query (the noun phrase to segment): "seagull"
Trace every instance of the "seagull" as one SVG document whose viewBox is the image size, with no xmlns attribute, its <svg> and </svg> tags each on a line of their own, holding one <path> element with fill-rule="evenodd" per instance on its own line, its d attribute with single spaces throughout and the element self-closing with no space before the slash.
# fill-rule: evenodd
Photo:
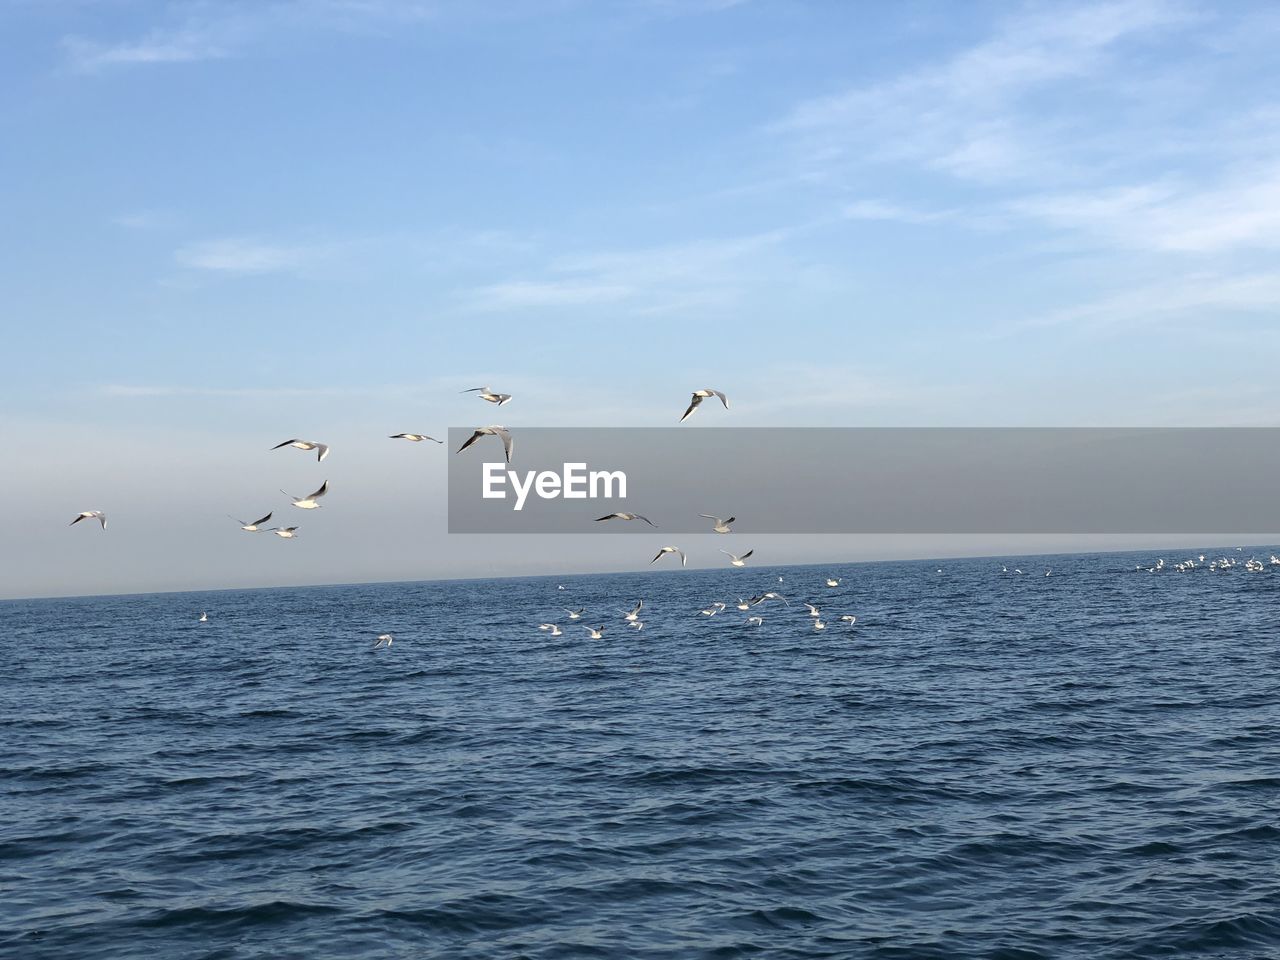
<svg viewBox="0 0 1280 960">
<path fill-rule="evenodd" d="M 704 399 L 714 396 L 719 398 L 726 409 L 728 409 L 728 404 L 726 395 L 718 390 L 710 389 L 702 389 L 693 391 L 690 404 L 678 422 L 682 422 L 686 419 L 694 412 Z"/>
<path fill-rule="evenodd" d="M 208 619 L 207 612 L 202 612 L 198 619 L 199 622 L 207 622 Z"/>
<path fill-rule="evenodd" d="M 317 450 L 317 461 L 323 461 L 328 454 L 330 449 L 328 445 L 322 443 L 297 439 L 290 439 L 276 445 L 272 450 L 279 449 L 283 447 L 290 446 L 306 451 Z"/>
<path fill-rule="evenodd" d="M 660 549 L 655 557 L 651 560 L 651 564 L 656 563 L 664 554 L 673 553 L 679 555 L 683 566 L 687 566 L 687 559 L 683 551 L 679 548 L 675 546 L 665 546 Z"/>
<path fill-rule="evenodd" d="M 594 629 L 584 625 L 583 629 L 587 630 L 590 636 L 590 639 L 597 640 L 602 639 L 602 633 L 605 628 L 602 626 Z"/>
<path fill-rule="evenodd" d="M 746 560 L 753 554 L 754 550 L 749 550 L 744 554 L 740 556 L 730 553 L 721 549 L 720 552 L 730 557 L 730 564 L 734 567 L 744 567 Z"/>
<path fill-rule="evenodd" d="M 579 620 L 585 611 L 585 607 L 576 611 L 564 608 L 568 614 L 571 620 Z"/>
<path fill-rule="evenodd" d="M 629 612 L 625 614 L 625 618 L 627 621 L 634 622 L 638 621 L 638 615 L 643 606 L 643 600 L 638 600 L 635 607 Z"/>
<path fill-rule="evenodd" d="M 719 534 L 727 534 L 731 532 L 729 525 L 736 521 L 736 517 L 731 517 L 726 519 L 722 519 L 711 515 L 699 514 L 698 516 L 703 518 L 710 519 L 714 521 L 713 531 Z"/>
<path fill-rule="evenodd" d="M 699 611 L 702 615 L 709 616 L 713 616 L 722 611 L 726 608 L 726 603 L 715 601 L 708 607 Z"/>
<path fill-rule="evenodd" d="M 595 519 L 595 522 L 602 522 L 617 519 L 627 521 L 641 520 L 651 526 L 656 527 L 648 518 L 637 514 L 621 512 L 616 512 Z"/>
<path fill-rule="evenodd" d="M 735 608 L 741 611 L 746 611 L 750 609 L 751 605 L 750 601 L 744 600 L 743 598 L 738 598 Z"/>
<path fill-rule="evenodd" d="M 820 619 L 815 618 L 813 624 L 813 629 L 816 631 L 824 630 L 826 626 L 825 622 Z"/>
<path fill-rule="evenodd" d="M 858 618 L 854 615 L 843 615 L 840 617 L 840 621 L 848 623 L 852 627 L 856 622 Z"/>
<path fill-rule="evenodd" d="M 562 630 L 558 625 L 549 623 L 544 623 L 539 625 L 538 629 L 541 631 L 548 631 L 552 637 L 562 635 Z"/>
<path fill-rule="evenodd" d="M 295 526 L 289 526 L 291 527 L 279 528 L 269 528 L 271 532 L 274 532 L 278 537 L 285 538 L 294 538 L 296 535 L 295 531 L 299 528 Z"/>
<path fill-rule="evenodd" d="M 629 626 L 639 631 L 643 629 L 645 625 L 643 621 L 636 620 L 630 622 Z"/>
<path fill-rule="evenodd" d="M 1048 569 L 1047 569 L 1044 575 L 1046 577 L 1050 576 L 1052 572 L 1052 568 Z"/>
<path fill-rule="evenodd" d="M 82 511 L 69 525 L 73 525 L 85 519 L 95 519 L 99 521 L 101 525 L 101 529 L 105 531 L 107 523 L 107 515 L 100 510 Z"/>
<path fill-rule="evenodd" d="M 745 624 L 748 625 L 760 626 L 763 622 L 763 618 L 759 616 L 751 616 L 746 619 Z"/>
<path fill-rule="evenodd" d="M 420 442 L 426 440 L 441 444 L 444 442 L 428 435 L 409 433 L 400 433 L 395 435 L 391 435 L 390 438 L 395 439 L 402 439 L 414 442 Z"/>
<path fill-rule="evenodd" d="M 836 578 L 827 578 L 825 582 L 827 587 L 831 587 L 833 588 L 839 586 L 840 580 Z"/>
<path fill-rule="evenodd" d="M 504 447 L 505 457 L 507 464 L 511 462 L 513 442 L 512 438 L 506 427 L 497 425 L 478 427 L 469 439 L 456 452 L 460 453 L 476 442 L 480 438 L 487 435 L 496 436 L 501 439 Z"/>
<path fill-rule="evenodd" d="M 389 633 L 378 636 L 372 649 L 376 650 L 380 648 L 388 648 L 392 645 L 393 639 L 393 635 Z"/>
<path fill-rule="evenodd" d="M 784 604 L 789 606 L 788 601 L 778 593 L 771 591 L 752 598 L 748 601 L 753 607 L 766 600 L 781 600 Z"/>
<path fill-rule="evenodd" d="M 250 523 L 246 523 L 228 515 L 232 519 L 238 523 L 243 531 L 250 532 L 259 532 L 262 525 L 269 521 L 273 514 L 270 512 L 261 518 Z"/>
<path fill-rule="evenodd" d="M 303 509 L 317 509 L 321 505 L 316 501 L 327 493 L 327 479 L 318 490 L 305 497 L 294 497 L 281 489 L 281 492 L 290 497 L 294 506 Z"/>
<path fill-rule="evenodd" d="M 808 610 L 808 615 L 816 619 L 821 616 L 817 607 L 808 603 L 803 604 Z"/>
<path fill-rule="evenodd" d="M 474 392 L 479 394 L 480 399 L 494 403 L 500 406 L 513 399 L 511 395 L 495 392 L 488 387 L 479 387 L 461 391 L 461 393 Z"/>
</svg>

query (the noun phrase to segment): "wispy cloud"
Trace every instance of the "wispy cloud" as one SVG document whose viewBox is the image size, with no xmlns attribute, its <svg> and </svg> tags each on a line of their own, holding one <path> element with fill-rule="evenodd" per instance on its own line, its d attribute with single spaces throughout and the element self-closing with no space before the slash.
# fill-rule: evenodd
<svg viewBox="0 0 1280 960">
<path fill-rule="evenodd" d="M 879 200 L 872 199 L 853 202 L 845 205 L 841 210 L 842 217 L 851 220 L 886 221 L 913 224 L 932 223 L 954 217 L 954 211 L 944 210 L 934 211 L 917 209 Z"/>
<path fill-rule="evenodd" d="M 310 246 L 272 244 L 248 238 L 225 238 L 197 243 L 180 248 L 174 255 L 176 261 L 182 266 L 193 269 L 234 274 L 260 274 L 293 270 L 316 258 L 322 252 L 320 247 Z"/>
</svg>

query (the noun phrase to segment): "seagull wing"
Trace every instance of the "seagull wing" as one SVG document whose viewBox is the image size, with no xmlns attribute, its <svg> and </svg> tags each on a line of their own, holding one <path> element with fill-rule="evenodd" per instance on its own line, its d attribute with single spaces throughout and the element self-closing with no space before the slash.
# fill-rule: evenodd
<svg viewBox="0 0 1280 960">
<path fill-rule="evenodd" d="M 726 395 L 723 392 L 716 390 L 709 391 L 722 401 L 725 409 L 728 409 L 728 404 Z"/>
<path fill-rule="evenodd" d="M 267 515 L 260 519 L 253 522 L 252 526 L 258 526 L 270 520 L 272 516 L 271 511 Z"/>
<path fill-rule="evenodd" d="M 642 520 L 649 525 L 656 528 L 656 524 L 655 524 L 646 517 L 639 515 L 635 515 L 636 519 Z"/>
<path fill-rule="evenodd" d="M 307 499 L 313 500 L 325 495 L 327 492 L 327 479 L 319 489 L 312 493 Z"/>
<path fill-rule="evenodd" d="M 651 564 L 657 562 L 666 551 L 660 550 L 655 557 L 651 560 Z"/>
<path fill-rule="evenodd" d="M 288 446 L 299 441 L 295 438 L 293 439 L 287 440 L 271 448 L 273 450 Z"/>
<path fill-rule="evenodd" d="M 743 560 L 750 558 L 754 551 L 753 549 L 748 551 L 739 558 Z"/>
<path fill-rule="evenodd" d="M 607 521 L 613 519 L 621 519 L 620 514 L 616 513 L 611 513 L 611 514 L 597 518 L 596 517 L 594 522 L 598 522 Z"/>
<path fill-rule="evenodd" d="M 316 444 L 317 454 L 317 461 L 319 462 L 324 460 L 327 456 L 329 452 L 329 446 L 322 443 Z"/>
<path fill-rule="evenodd" d="M 476 442 L 483 434 L 480 430 L 476 430 L 471 437 L 467 439 L 461 447 L 456 452 L 460 453 Z"/>
<path fill-rule="evenodd" d="M 72 521 L 70 525 L 73 525 L 77 523 L 86 518 L 84 514 L 81 514 Z"/>
<path fill-rule="evenodd" d="M 503 427 L 494 427 L 493 432 L 500 437 L 503 443 L 506 462 L 510 464 L 512 455 L 513 443 L 513 439 L 507 429 Z"/>
<path fill-rule="evenodd" d="M 702 402 L 702 398 L 694 394 L 690 404 L 678 422 L 682 422 L 690 416 L 700 404 Z"/>
</svg>

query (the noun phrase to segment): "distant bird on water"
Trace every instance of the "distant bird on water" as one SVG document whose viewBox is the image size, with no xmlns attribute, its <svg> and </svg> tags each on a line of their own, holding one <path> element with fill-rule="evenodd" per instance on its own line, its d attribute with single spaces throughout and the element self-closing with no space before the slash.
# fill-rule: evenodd
<svg viewBox="0 0 1280 960">
<path fill-rule="evenodd" d="M 295 497 L 285 491 L 280 490 L 293 501 L 293 506 L 303 509 L 317 509 L 321 505 L 316 501 L 327 493 L 327 479 L 318 490 L 305 497 Z"/>
<path fill-rule="evenodd" d="M 720 552 L 729 557 L 731 566 L 736 567 L 743 567 L 746 565 L 745 561 L 753 555 L 754 550 L 749 550 L 741 556 L 735 555 L 727 551 L 720 550 Z"/>
<path fill-rule="evenodd" d="M 461 393 L 474 392 L 478 393 L 480 399 L 496 404 L 500 406 L 511 400 L 512 395 L 496 392 L 487 387 L 479 387 L 461 391 Z"/>
<path fill-rule="evenodd" d="M 389 648 L 393 642 L 393 635 L 389 633 L 378 635 L 372 648 L 373 650 Z"/>
<path fill-rule="evenodd" d="M 825 582 L 827 587 L 834 588 L 839 586 L 840 582 L 839 578 L 827 578 Z"/>
<path fill-rule="evenodd" d="M 597 640 L 602 639 L 602 633 L 605 628 L 602 626 L 593 629 L 584 625 L 583 629 L 587 630 L 590 636 L 590 639 Z"/>
<path fill-rule="evenodd" d="M 208 622 L 208 617 L 207 612 L 202 612 L 197 620 L 200 622 Z"/>
<path fill-rule="evenodd" d="M 104 512 L 95 510 L 81 512 L 69 525 L 74 525 L 82 520 L 91 519 L 95 519 L 99 521 L 103 531 L 105 531 L 107 523 L 107 517 Z"/>
<path fill-rule="evenodd" d="M 727 534 L 731 532 L 730 526 L 736 519 L 736 517 L 731 517 L 724 519 L 715 516 L 703 514 L 698 515 L 702 518 L 714 520 L 713 531 L 719 534 Z"/>
<path fill-rule="evenodd" d="M 760 626 L 763 622 L 763 618 L 759 616 L 751 616 L 746 619 L 745 624 L 748 625 Z"/>
<path fill-rule="evenodd" d="M 687 565 L 687 560 L 686 556 L 682 550 L 675 546 L 662 546 L 651 562 L 651 564 L 656 563 L 664 554 L 673 553 L 679 555 L 683 567 Z"/>
<path fill-rule="evenodd" d="M 323 461 L 327 456 L 330 449 L 328 445 L 322 443 L 297 439 L 289 439 L 270 449 L 275 450 L 288 446 L 306 451 L 317 450 L 317 461 Z"/>
<path fill-rule="evenodd" d="M 501 439 L 504 447 L 505 458 L 507 463 L 511 462 L 513 443 L 512 437 L 506 427 L 498 425 L 491 425 L 476 428 L 474 432 L 456 452 L 461 453 L 483 436 L 495 436 Z"/>
<path fill-rule="evenodd" d="M 440 444 L 444 442 L 428 435 L 409 433 L 399 433 L 401 434 L 391 435 L 390 438 L 395 439 L 404 439 L 412 442 L 431 441 Z"/>
<path fill-rule="evenodd" d="M 597 518 L 596 517 L 594 522 L 602 522 L 616 519 L 626 521 L 640 520 L 651 526 L 656 527 L 656 525 L 646 517 L 641 515 L 630 513 L 620 512 L 616 512 Z"/>
<path fill-rule="evenodd" d="M 682 422 L 692 415 L 693 413 L 705 399 L 714 396 L 720 399 L 725 409 L 728 409 L 727 397 L 720 391 L 712 389 L 700 389 L 692 392 L 690 404 L 678 422 Z"/>
<path fill-rule="evenodd" d="M 242 530 L 248 532 L 260 532 L 262 525 L 269 521 L 273 515 L 270 511 L 267 515 L 257 520 L 247 523 L 236 518 L 228 516 L 239 524 Z"/>
</svg>

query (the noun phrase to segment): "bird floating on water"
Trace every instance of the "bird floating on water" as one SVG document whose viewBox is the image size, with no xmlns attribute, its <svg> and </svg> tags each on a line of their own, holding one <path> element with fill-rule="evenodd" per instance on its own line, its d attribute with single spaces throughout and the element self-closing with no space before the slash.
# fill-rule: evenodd
<svg viewBox="0 0 1280 960">
<path fill-rule="evenodd" d="M 239 524 L 242 530 L 248 532 L 260 532 L 262 525 L 269 521 L 273 515 L 270 511 L 267 515 L 257 520 L 247 523 L 236 518 L 228 516 Z"/>
<path fill-rule="evenodd" d="M 301 509 L 316 509 L 320 507 L 318 499 L 327 493 L 327 479 L 321 486 L 321 487 L 309 495 L 304 497 L 295 497 L 282 490 L 280 491 L 292 499 L 292 505 Z"/>
<path fill-rule="evenodd" d="M 720 391 L 712 389 L 700 389 L 692 392 L 690 404 L 678 422 L 682 422 L 692 415 L 693 413 L 704 400 L 712 396 L 719 398 L 726 410 L 728 407 L 727 397 Z"/>
<path fill-rule="evenodd" d="M 858 618 L 854 615 L 842 615 L 840 618 L 841 621 L 847 623 L 851 626 L 855 625 Z"/>
<path fill-rule="evenodd" d="M 91 519 L 95 519 L 99 521 L 103 531 L 105 531 L 107 523 L 107 517 L 104 512 L 96 510 L 83 511 L 68 525 L 74 525 L 82 520 Z"/>
<path fill-rule="evenodd" d="M 395 435 L 391 435 L 390 438 L 395 439 L 404 439 L 412 442 L 431 441 L 441 445 L 444 441 L 435 438 L 428 435 L 411 433 L 400 433 Z"/>
<path fill-rule="evenodd" d="M 474 433 L 463 444 L 456 452 L 461 453 L 483 436 L 495 436 L 501 439 L 503 444 L 506 462 L 510 464 L 512 455 L 513 441 L 511 435 L 505 426 L 498 425 L 490 425 L 476 428 Z"/>
<path fill-rule="evenodd" d="M 746 618 L 745 624 L 748 625 L 760 626 L 763 622 L 763 617 L 756 615 Z"/>
<path fill-rule="evenodd" d="M 317 450 L 317 461 L 323 461 L 327 456 L 330 450 L 329 446 L 323 443 L 308 441 L 297 439 L 291 439 L 278 444 L 270 449 L 274 450 L 286 447 L 293 447 L 304 451 Z"/>
<path fill-rule="evenodd" d="M 208 622 L 208 617 L 207 612 L 202 612 L 197 620 L 200 622 Z"/>
<path fill-rule="evenodd" d="M 675 546 L 662 546 L 651 562 L 651 564 L 656 563 L 664 554 L 673 553 L 679 555 L 683 567 L 687 565 L 687 560 L 686 556 L 682 550 Z"/>
<path fill-rule="evenodd" d="M 831 588 L 838 587 L 841 581 L 837 578 L 826 578 L 825 582 L 826 586 Z"/>
</svg>

